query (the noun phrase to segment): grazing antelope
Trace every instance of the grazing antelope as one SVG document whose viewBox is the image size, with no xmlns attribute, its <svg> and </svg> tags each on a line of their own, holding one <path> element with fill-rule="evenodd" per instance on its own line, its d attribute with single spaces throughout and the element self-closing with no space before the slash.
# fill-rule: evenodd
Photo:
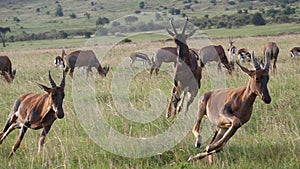
<svg viewBox="0 0 300 169">
<path fill-rule="evenodd" d="M 41 94 L 27 93 L 22 95 L 16 100 L 14 104 L 4 127 L 0 133 L 0 145 L 3 141 L 14 129 L 21 129 L 20 134 L 17 140 L 10 153 L 9 157 L 11 157 L 19 147 L 22 140 L 28 128 L 34 129 L 35 130 L 43 128 L 40 138 L 39 143 L 39 152 L 40 152 L 44 144 L 46 136 L 48 133 L 52 125 L 57 118 L 61 120 L 64 116 L 63 103 L 64 96 L 65 78 L 64 74 L 61 82 L 59 86 L 57 86 L 51 76 L 50 71 L 49 72 L 49 80 L 51 85 L 51 89 L 41 84 L 37 85 L 47 93 Z"/>
<path fill-rule="evenodd" d="M 198 92 L 198 90 L 201 86 L 201 79 L 202 67 L 198 66 L 197 59 L 193 54 L 191 54 L 188 46 L 186 43 L 186 39 L 188 36 L 184 35 L 188 20 L 187 17 L 183 27 L 182 33 L 178 34 L 173 24 L 173 18 L 169 21 L 173 29 L 174 33 L 167 29 L 167 31 L 173 38 L 177 46 L 177 60 L 175 69 L 174 80 L 174 86 L 172 90 L 172 95 L 167 108 L 166 117 L 169 118 L 172 114 L 174 115 L 181 110 L 186 94 L 189 93 L 191 97 L 189 97 L 185 108 L 185 112 L 187 112 L 190 104 L 192 103 Z M 179 105 L 178 103 L 181 99 L 181 103 Z"/>
<path fill-rule="evenodd" d="M 198 112 L 198 116 L 195 124 L 192 131 L 196 138 L 195 146 L 200 148 L 201 144 L 201 136 L 199 132 L 201 122 L 205 114 L 211 123 L 217 127 L 217 129 L 210 143 L 206 148 L 206 152 L 198 154 L 189 158 L 189 161 L 192 161 L 196 159 L 201 159 L 208 156 L 211 164 L 213 161 L 212 155 L 221 151 L 225 145 L 229 140 L 242 125 L 249 121 L 252 113 L 253 107 L 254 102 L 257 96 L 260 97 L 263 102 L 267 104 L 271 103 L 271 98 L 267 86 L 269 78 L 269 73 L 270 57 L 268 53 L 266 57 L 266 63 L 264 67 L 260 66 L 254 57 L 253 51 L 252 53 L 252 59 L 255 69 L 256 70 L 249 70 L 245 67 L 241 66 L 238 61 L 237 63 L 241 70 L 250 76 L 250 78 L 247 85 L 240 87 L 232 89 L 220 89 L 207 92 L 203 95 L 201 97 L 199 101 Z"/>
<path fill-rule="evenodd" d="M 279 49 L 276 43 L 274 42 L 269 42 L 265 44 L 263 52 L 264 54 L 264 56 L 270 56 L 271 60 L 274 59 L 273 66 L 273 71 L 277 70 L 276 69 L 276 64 L 279 52 Z"/>
<path fill-rule="evenodd" d="M 159 70 L 163 62 L 167 63 L 171 63 L 170 62 L 174 64 L 174 68 L 176 66 L 177 60 L 177 47 L 164 47 L 159 49 L 155 52 L 154 57 L 151 58 L 152 62 L 152 65 L 150 71 L 150 79 L 154 70 L 155 70 L 156 75 L 158 75 Z M 197 60 L 199 60 L 199 57 L 196 51 L 196 49 L 189 49 L 192 56 L 193 54 L 195 58 L 196 57 Z M 188 34 L 186 38 L 187 38 L 193 35 L 192 34 Z"/>
<path fill-rule="evenodd" d="M 296 56 L 300 56 L 300 47 L 295 47 L 291 49 L 290 52 L 291 60 L 294 61 L 295 61 L 296 57 L 295 59 Z"/>
<path fill-rule="evenodd" d="M 152 62 L 151 64 L 151 61 L 147 55 L 147 54 L 140 52 L 134 52 L 132 53 L 131 53 L 129 57 L 130 59 L 130 66 L 132 69 L 132 65 L 133 65 L 135 61 L 142 61 L 142 62 L 144 66 L 146 61 L 151 67 Z"/>
<path fill-rule="evenodd" d="M 230 61 L 234 61 L 234 58 L 236 54 L 237 48 L 233 45 L 234 41 L 233 42 L 233 37 L 229 37 L 229 42 L 228 40 L 229 44 L 229 48 L 226 50 L 228 50 L 228 54 Z"/>
<path fill-rule="evenodd" d="M 65 65 L 65 69 L 64 71 L 66 74 L 69 70 L 70 68 L 70 72 L 69 73 L 72 78 L 75 67 L 79 67 L 79 68 L 83 67 L 87 67 L 87 76 L 88 74 L 88 73 L 92 72 L 91 68 L 94 67 L 97 69 L 98 73 L 102 76 L 106 76 L 109 70 L 109 66 L 105 66 L 103 69 L 100 63 L 96 57 L 95 53 L 91 50 L 80 50 L 74 51 L 67 55 L 65 54 L 64 50 L 63 50 L 61 59 L 62 58 L 63 60 Z"/>
<path fill-rule="evenodd" d="M 234 65 L 232 61 L 230 63 L 228 60 L 223 47 L 220 45 L 214 46 L 216 45 L 208 45 L 210 46 L 206 46 L 199 50 L 200 61 L 201 59 L 204 65 L 205 65 L 209 62 L 210 62 L 214 61 L 218 63 L 218 70 L 221 70 L 221 63 L 222 63 L 228 71 L 230 75 L 234 69 Z"/>
<path fill-rule="evenodd" d="M 12 82 L 15 77 L 16 71 L 17 70 L 12 70 L 12 64 L 8 56 L 0 56 L 0 66 L 1 74 L 5 79 L 8 83 Z"/>
<path fill-rule="evenodd" d="M 61 56 L 59 56 L 55 57 L 54 63 L 55 65 L 55 67 L 60 67 L 65 68 L 64 59 L 64 57 L 66 54 L 65 50 L 62 50 L 62 52 Z"/>
<path fill-rule="evenodd" d="M 244 48 L 242 48 L 238 50 L 238 59 L 242 62 L 250 62 L 251 60 L 251 55 L 249 51 L 248 53 L 248 50 Z"/>
</svg>

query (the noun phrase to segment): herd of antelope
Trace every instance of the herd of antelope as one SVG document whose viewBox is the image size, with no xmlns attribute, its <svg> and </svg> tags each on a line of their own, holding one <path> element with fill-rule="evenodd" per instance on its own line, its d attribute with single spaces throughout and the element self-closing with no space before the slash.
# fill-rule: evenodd
<svg viewBox="0 0 300 169">
<path fill-rule="evenodd" d="M 247 49 L 243 48 L 237 49 L 234 45 L 233 37 L 229 38 L 229 45 L 227 57 L 224 48 L 220 45 L 212 45 L 206 46 L 199 50 L 189 48 L 187 42 L 187 38 L 192 37 L 196 30 L 188 34 L 185 33 L 188 22 L 188 17 L 186 19 L 181 33 L 178 33 L 171 18 L 170 23 L 173 31 L 166 29 L 169 34 L 174 40 L 176 47 L 164 47 L 157 50 L 151 60 L 145 53 L 139 52 L 132 52 L 129 57 L 131 70 L 135 61 L 141 61 L 150 65 L 150 79 L 154 69 L 157 76 L 163 62 L 170 62 L 174 64 L 173 86 L 168 105 L 166 109 L 166 118 L 174 116 L 181 111 L 187 112 L 198 92 L 201 87 L 202 70 L 208 62 L 214 61 L 218 63 L 218 69 L 220 72 L 222 63 L 230 75 L 234 70 L 234 61 L 243 72 L 249 76 L 249 80 L 247 84 L 238 88 L 228 89 L 219 89 L 206 92 L 201 96 L 198 105 L 198 112 L 192 132 L 196 139 L 195 146 L 200 148 L 202 139 L 200 132 L 200 127 L 203 117 L 207 116 L 208 120 L 217 128 L 211 141 L 203 153 L 200 153 L 190 157 L 187 161 L 191 161 L 208 157 L 209 162 L 213 163 L 213 155 L 223 150 L 224 146 L 242 125 L 249 121 L 253 110 L 253 105 L 256 98 L 260 98 L 265 104 L 271 104 L 271 97 L 268 90 L 269 72 L 271 60 L 274 60 L 272 68 L 275 72 L 277 59 L 279 52 L 279 48 L 275 42 L 268 42 L 264 47 L 264 62 L 258 63 L 253 52 L 250 53 Z M 74 51 L 68 54 L 63 50 L 61 56 L 57 56 L 54 62 L 56 67 L 63 67 L 64 71 L 60 85 L 57 86 L 51 76 L 50 70 L 48 76 L 51 87 L 47 87 L 41 84 L 37 85 L 46 92 L 42 94 L 27 93 L 20 96 L 13 105 L 5 125 L 0 134 L 0 145 L 13 129 L 20 129 L 20 133 L 16 143 L 13 147 L 9 157 L 13 155 L 18 148 L 28 128 L 35 129 L 43 129 L 41 133 L 38 150 L 40 151 L 44 144 L 46 135 L 47 135 L 54 121 L 64 117 L 63 103 L 64 95 L 65 79 L 67 72 L 72 78 L 75 67 L 86 69 L 87 75 L 92 72 L 92 67 L 95 67 L 100 75 L 105 77 L 109 70 L 109 66 L 102 67 L 95 54 L 92 50 L 80 50 Z M 0 66 L 1 74 L 7 82 L 11 83 L 15 77 L 17 71 L 12 69 L 12 64 L 8 56 L 0 56 Z M 290 50 L 291 58 L 294 62 L 296 56 L 300 56 L 300 47 L 295 47 Z M 251 70 L 241 65 L 241 62 L 252 62 L 255 70 Z M 186 102 L 186 106 L 183 108 L 184 102 Z"/>
</svg>

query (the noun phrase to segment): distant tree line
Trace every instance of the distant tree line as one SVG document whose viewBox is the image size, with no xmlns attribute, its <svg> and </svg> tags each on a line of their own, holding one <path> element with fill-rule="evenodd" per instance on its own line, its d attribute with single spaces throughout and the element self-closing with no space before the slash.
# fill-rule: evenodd
<svg viewBox="0 0 300 169">
<path fill-rule="evenodd" d="M 56 39 L 63 39 L 74 36 L 83 36 L 87 38 L 88 38 L 94 33 L 92 32 L 96 32 L 96 30 L 94 27 L 93 29 L 75 30 L 63 30 L 57 31 L 55 30 L 46 32 L 34 33 L 28 33 L 24 31 L 23 32 L 22 34 L 14 35 L 9 36 L 6 41 L 7 42 L 23 41 L 36 40 Z"/>
<path fill-rule="evenodd" d="M 201 18 L 193 18 L 192 21 L 195 25 L 203 29 L 204 28 L 226 28 L 239 27 L 247 25 L 265 25 L 269 23 L 300 23 L 300 20 L 298 16 L 293 16 L 296 12 L 296 8 L 291 8 L 293 7 L 286 6 L 285 8 L 279 9 L 274 9 L 272 8 L 266 11 L 262 9 L 258 12 L 254 14 L 252 14 L 248 13 L 248 10 L 243 10 L 239 9 L 236 14 L 231 15 L 227 15 L 215 16 L 211 18 L 207 15 Z"/>
</svg>

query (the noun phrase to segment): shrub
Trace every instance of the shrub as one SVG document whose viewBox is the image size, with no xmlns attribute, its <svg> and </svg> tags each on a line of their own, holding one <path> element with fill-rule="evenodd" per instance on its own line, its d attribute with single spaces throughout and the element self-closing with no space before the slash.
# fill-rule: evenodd
<svg viewBox="0 0 300 169">
<path fill-rule="evenodd" d="M 73 18 L 73 19 L 77 17 L 75 13 L 71 13 L 69 16 L 71 17 L 69 18 Z"/>
<path fill-rule="evenodd" d="M 124 39 L 120 42 L 123 43 L 128 43 L 132 42 L 132 40 L 127 38 Z"/>
<path fill-rule="evenodd" d="M 252 18 L 252 22 L 253 24 L 258 26 L 259 25 L 265 25 L 266 23 L 266 22 L 261 13 L 255 13 Z"/>
</svg>

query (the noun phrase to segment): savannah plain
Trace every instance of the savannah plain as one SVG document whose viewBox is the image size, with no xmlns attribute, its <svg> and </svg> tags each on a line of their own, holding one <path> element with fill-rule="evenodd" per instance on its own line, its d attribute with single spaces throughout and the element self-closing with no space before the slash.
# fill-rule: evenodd
<svg viewBox="0 0 300 169">
<path fill-rule="evenodd" d="M 189 47 L 199 49 L 206 45 L 212 44 L 221 45 L 227 50 L 229 36 L 233 36 L 237 48 L 244 47 L 254 52 L 259 59 L 263 57 L 263 46 L 266 42 L 273 41 L 277 43 L 280 49 L 276 72 L 270 71 L 270 78 L 268 86 L 272 100 L 271 104 L 266 105 L 257 97 L 252 116 L 249 122 L 242 126 L 229 141 L 222 151 L 215 156 L 215 163 L 211 166 L 205 158 L 191 163 L 187 162 L 188 157 L 204 151 L 214 132 L 209 133 L 206 137 L 201 148 L 194 148 L 194 135 L 190 132 L 177 144 L 169 150 L 150 157 L 138 158 L 123 157 L 107 151 L 93 140 L 84 126 L 85 116 L 88 112 L 77 111 L 74 101 L 79 101 L 81 96 L 76 94 L 78 79 L 86 79 L 77 68 L 75 71 L 77 75 L 73 79 L 67 75 L 65 91 L 66 95 L 63 106 L 66 114 L 63 119 L 55 121 L 46 139 L 44 150 L 38 155 L 38 143 L 40 131 L 28 130 L 17 152 L 11 159 L 7 158 L 11 149 L 20 131 L 13 131 L 0 146 L 0 168 L 273 168 L 300 168 L 300 89 L 299 85 L 300 75 L 300 57 L 294 63 L 290 59 L 289 50 L 295 46 L 299 46 L 300 32 L 300 24 L 290 23 L 286 24 L 271 24 L 259 27 L 251 25 L 237 28 L 225 29 L 207 29 L 197 31 L 195 35 L 187 41 Z M 116 102 L 112 96 L 116 74 L 120 72 L 131 79 L 130 84 L 125 90 L 129 91 L 128 97 L 131 105 L 141 112 L 147 111 L 154 101 L 149 96 L 154 90 L 159 89 L 163 95 L 163 103 L 167 102 L 171 94 L 172 82 L 172 64 L 164 64 L 158 76 L 149 77 L 149 65 L 145 70 L 140 62 L 135 63 L 132 71 L 129 67 L 129 61 L 128 57 L 131 52 L 140 51 L 147 53 L 151 57 L 156 49 L 167 46 L 175 46 L 174 41 L 164 41 L 169 37 L 165 29 L 160 31 L 139 33 L 122 37 L 109 36 L 97 38 L 71 37 L 64 39 L 54 39 L 29 41 L 7 42 L 7 48 L 0 47 L 0 54 L 9 56 L 17 73 L 13 83 L 9 84 L 2 79 L 0 81 L 0 127 L 3 127 L 14 101 L 22 94 L 28 92 L 42 93 L 36 83 L 40 83 L 50 86 L 47 74 L 49 69 L 54 79 L 58 84 L 61 79 L 62 69 L 54 67 L 53 61 L 55 57 L 61 54 L 63 48 L 67 53 L 80 49 L 93 49 L 102 65 L 110 65 L 110 70 L 106 78 L 101 78 L 93 68 L 94 75 L 85 80 L 93 87 L 93 95 L 103 115 L 103 120 L 117 131 L 125 135 L 138 138 L 154 136 L 167 130 L 178 119 L 165 119 L 165 109 L 160 110 L 161 115 L 151 122 L 147 123 L 134 122 L 124 118 L 116 107 Z M 28 33 L 32 27 L 33 31 L 53 29 L 50 25 L 45 25 L 38 28 L 39 23 L 45 23 L 50 19 L 54 19 L 53 15 L 42 17 L 40 21 L 33 22 L 32 15 L 25 13 L 29 7 L 33 11 L 46 3 L 41 1 L 15 2 L 10 3 L 0 2 L 3 6 L 0 13 L 13 16 L 15 11 L 22 22 L 18 25 L 12 22 L 1 20 L 0 25 L 12 27 L 12 34 L 19 34 L 21 23 Z M 114 3 L 124 7 L 114 6 L 107 1 L 103 1 L 104 10 L 91 11 L 92 21 L 87 21 L 82 17 L 72 20 L 66 16 L 57 20 L 63 21 L 56 29 L 61 31 L 67 27 L 82 29 L 86 26 L 95 27 L 95 19 L 106 14 L 112 20 L 117 19 L 126 14 L 130 14 L 130 8 L 140 1 L 132 1 L 126 5 L 118 1 Z M 232 76 L 223 68 L 222 87 L 233 88 L 247 84 L 249 78 L 236 66 Z M 212 68 L 204 67 L 202 73 L 202 85 L 199 91 L 198 96 L 209 90 L 215 89 L 217 85 L 211 80 L 209 71 L 217 70 L 212 62 Z M 61 3 L 67 13 L 76 9 L 82 14 L 88 9 L 88 5 L 83 5 L 79 8 L 80 4 L 91 4 L 87 1 L 78 1 L 71 3 L 65 1 Z M 187 15 L 203 15 L 207 12 L 211 15 L 217 15 L 217 11 L 224 8 L 224 4 L 220 2 L 218 7 L 211 6 L 211 11 L 205 9 Z M 92 109 L 88 102 L 79 103 L 79 107 L 88 110 Z M 132 39 L 132 43 L 118 43 L 124 38 Z M 48 8 L 56 8 L 53 0 L 52 5 L 47 1 Z M 235 7 L 230 7 L 226 12 L 231 13 L 235 11 Z M 168 3 L 154 0 L 150 3 Z M 245 63 L 245 67 L 252 68 L 251 64 Z M 202 5 L 209 6 L 209 2 L 204 1 Z M 196 112 L 186 112 L 195 116 L 196 121 Z M 194 100 L 193 105 L 197 105 L 198 100 Z M 176 5 L 178 1 L 171 1 Z M 97 133 L 100 138 L 102 133 Z M 12 10 L 17 7 L 17 11 Z"/>
</svg>

